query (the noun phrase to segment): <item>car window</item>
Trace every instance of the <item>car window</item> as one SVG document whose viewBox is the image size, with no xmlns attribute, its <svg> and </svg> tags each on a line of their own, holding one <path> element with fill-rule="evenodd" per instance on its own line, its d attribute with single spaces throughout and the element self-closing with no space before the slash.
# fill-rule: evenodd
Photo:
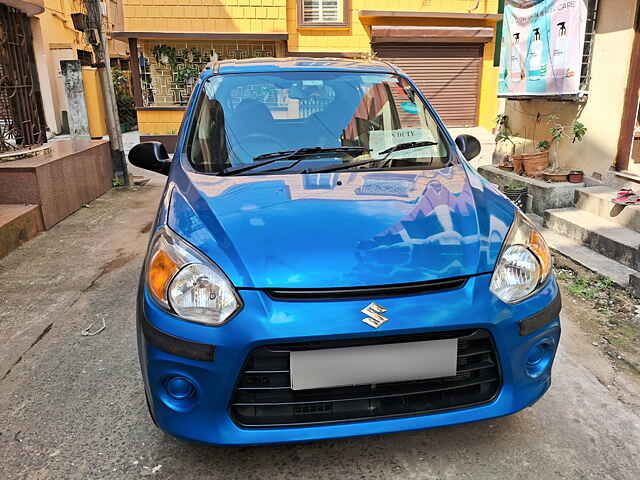
<svg viewBox="0 0 640 480">
<path fill-rule="evenodd" d="M 371 164 L 363 164 L 358 168 L 440 168 L 449 164 L 450 156 L 448 145 L 427 107 L 405 79 L 391 74 L 336 72 L 278 72 L 280 73 L 217 75 L 206 80 L 201 98 L 195 112 L 195 120 L 187 145 L 188 158 L 197 170 L 213 173 L 261 161 L 263 156 L 278 152 L 287 152 L 319 146 L 323 151 L 306 155 L 289 168 L 293 161 L 285 159 L 259 171 L 267 174 L 269 169 L 283 173 L 299 173 L 313 169 L 317 166 L 338 165 L 348 162 L 370 160 Z M 384 152 L 403 143 L 414 142 L 433 143 L 415 148 L 400 149 L 388 155 Z M 340 147 L 363 147 L 359 154 L 329 151 Z"/>
</svg>

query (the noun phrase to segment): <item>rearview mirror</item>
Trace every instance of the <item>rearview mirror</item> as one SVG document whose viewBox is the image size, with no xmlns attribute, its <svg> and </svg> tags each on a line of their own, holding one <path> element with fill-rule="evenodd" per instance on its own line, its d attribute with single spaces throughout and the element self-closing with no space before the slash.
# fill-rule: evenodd
<svg viewBox="0 0 640 480">
<path fill-rule="evenodd" d="M 130 162 L 135 166 L 163 174 L 168 175 L 171 164 L 171 160 L 164 145 L 161 142 L 153 141 L 139 143 L 131 149 L 128 156 Z"/>
<path fill-rule="evenodd" d="M 458 136 L 455 140 L 456 144 L 467 160 L 471 160 L 480 154 L 481 150 L 481 145 L 478 139 L 471 135 L 463 134 Z"/>
</svg>

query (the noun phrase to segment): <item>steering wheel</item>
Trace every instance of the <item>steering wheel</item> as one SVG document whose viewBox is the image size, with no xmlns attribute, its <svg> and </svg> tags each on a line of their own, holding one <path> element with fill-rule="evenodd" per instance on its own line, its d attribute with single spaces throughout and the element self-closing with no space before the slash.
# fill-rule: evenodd
<svg viewBox="0 0 640 480">
<path fill-rule="evenodd" d="M 247 151 L 252 156 L 256 156 L 265 153 L 269 153 L 274 151 L 289 150 L 277 137 L 263 133 L 249 133 L 238 140 L 243 149 Z"/>
</svg>

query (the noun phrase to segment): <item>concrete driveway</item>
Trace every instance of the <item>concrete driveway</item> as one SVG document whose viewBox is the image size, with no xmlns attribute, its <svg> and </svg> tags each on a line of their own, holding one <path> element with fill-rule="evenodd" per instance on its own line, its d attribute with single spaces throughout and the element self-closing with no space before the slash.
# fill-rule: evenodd
<svg viewBox="0 0 640 480">
<path fill-rule="evenodd" d="M 563 338 L 551 391 L 535 406 L 508 418 L 441 429 L 285 446 L 222 448 L 182 443 L 160 432 L 148 418 L 137 359 L 134 330 L 135 291 L 150 227 L 162 189 L 161 178 L 155 177 L 147 187 L 113 190 L 0 261 L 0 479 L 125 479 L 146 476 L 158 478 L 193 479 L 425 479 L 467 478 L 474 479 L 640 479 L 640 423 L 634 379 L 622 378 L 591 345 L 591 339 L 575 325 L 570 301 L 564 312 Z M 81 336 L 85 327 L 100 328 L 104 319 L 105 330 L 94 336 Z"/>
</svg>

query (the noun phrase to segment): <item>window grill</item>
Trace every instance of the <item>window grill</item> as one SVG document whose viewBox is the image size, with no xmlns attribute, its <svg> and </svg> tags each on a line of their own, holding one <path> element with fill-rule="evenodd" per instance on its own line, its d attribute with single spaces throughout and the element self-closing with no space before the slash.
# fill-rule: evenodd
<svg viewBox="0 0 640 480">
<path fill-rule="evenodd" d="M 303 19 L 304 23 L 336 23 L 341 21 L 340 14 L 341 2 L 338 0 L 303 0 Z"/>
<path fill-rule="evenodd" d="M 598 6 L 599 0 L 588 0 L 588 10 L 587 15 L 585 39 L 582 60 L 580 87 L 581 92 L 588 92 L 589 85 L 591 77 L 591 69 L 594 45 L 597 21 Z"/>
<path fill-rule="evenodd" d="M 46 141 L 46 130 L 33 50 L 30 24 L 27 15 L 11 7 L 0 3 L 0 76 L 1 80 L 0 85 L 0 153 L 10 151 L 20 150 L 40 145 Z"/>
<path fill-rule="evenodd" d="M 224 41 L 207 41 L 193 40 L 188 42 L 174 41 L 142 41 L 139 49 L 138 56 L 140 72 L 140 81 L 144 106 L 175 106 L 186 105 L 201 72 L 211 62 L 217 60 L 250 58 L 257 57 L 276 57 L 276 51 L 275 42 L 252 40 Z"/>
</svg>

